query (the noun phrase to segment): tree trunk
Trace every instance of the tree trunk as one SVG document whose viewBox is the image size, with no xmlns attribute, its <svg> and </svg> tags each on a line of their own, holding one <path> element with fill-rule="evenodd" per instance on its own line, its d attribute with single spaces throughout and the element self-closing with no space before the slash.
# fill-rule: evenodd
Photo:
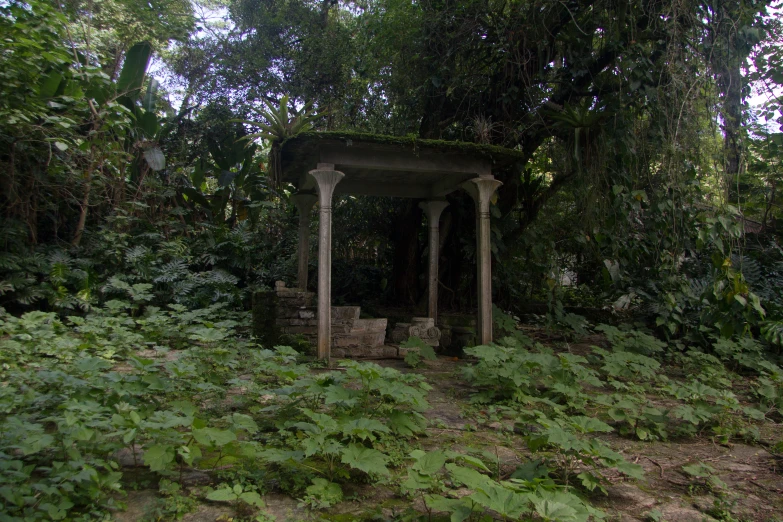
<svg viewBox="0 0 783 522">
<path fill-rule="evenodd" d="M 776 180 L 773 179 L 771 185 L 771 193 L 768 200 L 766 201 L 765 210 L 763 215 L 762 224 L 762 230 L 766 231 L 768 227 L 768 221 L 769 213 L 775 203 L 776 189 Z"/>
<path fill-rule="evenodd" d="M 741 151 L 742 98 L 742 83 L 739 63 L 733 63 L 722 72 L 723 108 L 722 112 L 724 131 L 724 149 L 727 180 L 734 180 L 740 171 Z"/>
<path fill-rule="evenodd" d="M 91 188 L 91 176 L 88 176 L 85 182 L 84 194 L 82 199 L 79 219 L 72 243 L 73 247 L 78 247 L 80 243 L 83 233 L 85 227 L 87 214 L 89 205 L 89 199 Z"/>
<path fill-rule="evenodd" d="M 85 185 L 84 192 L 81 204 L 79 219 L 72 243 L 75 248 L 79 246 L 85 227 L 89 205 L 89 200 L 91 189 L 91 184 L 92 176 L 97 164 L 95 156 L 95 146 L 92 146 L 90 153 L 90 161 L 85 176 Z"/>
<path fill-rule="evenodd" d="M 719 0 L 714 5 L 714 17 L 711 21 L 711 47 L 709 51 L 713 73 L 716 77 L 721 101 L 720 108 L 724 138 L 724 159 L 726 183 L 733 183 L 740 171 L 741 149 L 742 101 L 743 103 L 741 67 L 750 50 L 740 43 L 737 32 L 741 24 L 741 3 Z"/>
</svg>

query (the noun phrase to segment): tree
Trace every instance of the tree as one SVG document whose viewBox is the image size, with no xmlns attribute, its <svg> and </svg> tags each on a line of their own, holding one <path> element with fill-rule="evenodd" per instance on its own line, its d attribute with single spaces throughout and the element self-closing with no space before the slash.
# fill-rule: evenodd
<svg viewBox="0 0 783 522">
<path fill-rule="evenodd" d="M 650 165 L 663 161 L 674 169 L 665 174 L 676 188 L 683 157 L 679 150 L 684 140 L 701 140 L 693 129 L 706 122 L 697 102 L 705 93 L 717 92 L 719 102 L 704 100 L 722 116 L 728 172 L 738 166 L 741 93 L 740 67 L 759 35 L 757 31 L 766 3 L 749 6 L 716 0 L 685 3 L 590 1 L 421 1 L 381 0 L 343 4 L 331 1 L 236 0 L 229 5 L 235 27 L 221 36 L 201 39 L 180 54 L 174 62 L 197 96 L 221 96 L 251 105 L 289 95 L 299 103 L 310 102 L 330 115 L 319 126 L 491 143 L 522 150 L 527 159 L 495 175 L 503 182 L 498 203 L 506 243 L 515 244 L 537 218 L 548 201 L 575 179 L 596 188 L 588 197 L 601 199 L 622 178 L 633 185 L 635 178 L 620 163 L 629 156 L 610 154 L 619 145 L 630 151 L 643 139 L 654 139 L 662 148 L 646 157 L 648 181 Z M 402 302 L 416 301 L 417 291 L 418 234 L 395 235 L 394 285 Z M 567 160 L 546 173 L 531 163 L 537 152 L 555 143 L 564 148 Z M 395 229 L 416 230 L 422 219 L 415 204 L 399 203 Z M 449 239 L 450 263 L 459 264 L 466 255 L 457 238 L 469 232 L 470 219 L 453 221 L 460 232 Z M 450 207 L 456 216 L 469 212 L 470 202 L 457 196 Z M 443 274 L 465 272 L 452 265 Z M 607 168 L 621 177 L 607 179 Z"/>
<path fill-rule="evenodd" d="M 99 193 L 109 210 L 123 201 L 126 182 L 141 183 L 134 171 L 154 165 L 160 168 L 162 155 L 155 143 L 160 126 L 155 111 L 157 84 L 150 81 L 142 107 L 145 74 L 155 47 L 159 49 L 175 38 L 183 39 L 194 26 L 189 2 L 169 2 L 166 10 L 153 3 L 127 0 L 95 3 L 78 1 L 52 5 L 46 2 L 10 2 L 2 8 L 0 22 L 7 37 L 1 42 L 4 80 L 0 109 L 5 116 L 0 135 L 3 162 L 8 170 L 2 190 L 4 216 L 9 222 L 25 227 L 31 244 L 35 244 L 43 234 L 50 240 L 70 235 L 71 244 L 79 245 L 88 220 L 88 210 L 97 206 Z M 128 157 L 136 159 L 136 168 L 126 168 Z M 133 38 L 147 38 L 141 43 Z"/>
</svg>

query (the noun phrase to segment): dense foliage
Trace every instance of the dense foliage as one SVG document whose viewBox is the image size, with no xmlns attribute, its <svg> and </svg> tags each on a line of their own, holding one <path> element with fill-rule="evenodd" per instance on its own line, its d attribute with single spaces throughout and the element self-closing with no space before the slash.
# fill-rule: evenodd
<svg viewBox="0 0 783 522">
<path fill-rule="evenodd" d="M 314 512 L 342 503 L 358 484 L 387 487 L 406 502 L 398 520 L 521 518 L 582 521 L 606 516 L 590 502 L 617 480 L 641 479 L 641 468 L 611 446 L 610 435 L 633 441 L 698 440 L 757 442 L 783 422 L 783 254 L 779 187 L 783 144 L 781 25 L 776 1 L 367 0 L 63 1 L 0 2 L 0 521 L 105 519 L 122 507 L 125 490 L 152 487 L 161 494 L 151 519 L 178 519 L 202 500 L 233 506 L 238 518 L 262 520 L 263 496 L 272 491 L 288 493 Z M 504 183 L 491 207 L 496 344 L 466 348 L 464 371 L 475 419 L 507 425 L 506 434 L 525 447 L 527 460 L 509 475 L 478 447 L 433 448 L 428 416 L 431 385 L 419 375 L 369 363 L 346 362 L 337 370 L 310 365 L 306 343 L 260 347 L 247 328 L 252 293 L 296 276 L 296 218 L 289 185 L 281 184 L 275 151 L 288 136 L 310 129 L 366 132 L 408 138 L 456 140 L 515 149 L 520 160 L 493 174 Z M 416 200 L 340 197 L 334 203 L 333 301 L 424 315 L 427 255 L 440 258 L 441 311 L 471 313 L 475 306 L 475 212 L 470 197 L 455 191 L 442 218 L 439 252 L 428 253 L 423 215 Z M 430 347 L 414 337 L 404 343 L 409 367 L 426 370 L 439 359 Z M 728 492 L 705 463 L 695 463 L 683 471 L 723 499 Z M 540 343 L 521 333 L 514 315 L 539 324 L 557 343 Z M 206 473 L 206 486 L 193 488 L 188 475 Z"/>
</svg>

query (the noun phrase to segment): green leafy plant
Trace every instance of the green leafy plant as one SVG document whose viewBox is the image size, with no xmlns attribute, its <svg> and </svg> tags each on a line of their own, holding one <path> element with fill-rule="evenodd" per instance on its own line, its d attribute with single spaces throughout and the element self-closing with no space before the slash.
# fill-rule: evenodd
<svg viewBox="0 0 783 522">
<path fill-rule="evenodd" d="M 669 410 L 656 407 L 650 400 L 643 396 L 628 394 L 615 394 L 595 398 L 597 403 L 608 407 L 607 415 L 619 425 L 618 431 L 624 435 L 631 435 L 643 440 L 667 439 L 669 434 Z"/>
<path fill-rule="evenodd" d="M 556 409 L 563 405 L 580 410 L 587 399 L 583 392 L 583 383 L 598 387 L 602 384 L 596 371 L 583 365 L 588 361 L 583 357 L 567 353 L 555 355 L 538 343 L 528 348 L 514 338 L 507 337 L 492 345 L 484 345 L 466 349 L 465 353 L 478 359 L 478 363 L 463 369 L 465 377 L 480 389 L 473 399 L 478 402 L 489 402 L 497 400 L 510 400 L 515 402 L 532 404 L 545 402 Z"/>
<path fill-rule="evenodd" d="M 568 486 L 574 474 L 584 488 L 590 491 L 596 489 L 606 492 L 603 485 L 606 481 L 601 470 L 613 468 L 630 477 L 639 479 L 643 476 L 641 466 L 629 463 L 619 454 L 595 438 L 585 436 L 592 433 L 613 431 L 611 427 L 595 418 L 580 416 L 564 417 L 560 419 L 551 419 L 539 412 L 534 412 L 537 416 L 536 421 L 542 426 L 541 430 L 526 437 L 529 448 L 535 452 L 548 452 L 556 468 L 562 471 L 562 481 Z"/>
<path fill-rule="evenodd" d="M 593 353 L 599 355 L 603 358 L 603 365 L 601 368 L 609 377 L 628 381 L 643 380 L 649 380 L 656 376 L 660 367 L 660 363 L 653 358 L 631 352 L 618 351 L 610 352 L 593 346 Z"/>
<path fill-rule="evenodd" d="M 293 466 L 332 482 L 349 478 L 353 472 L 373 479 L 390 475 L 388 465 L 396 448 L 408 438 L 422 432 L 426 424 L 421 412 L 429 407 L 424 394 L 430 388 L 420 376 L 402 373 L 373 364 L 344 361 L 345 373 L 325 373 L 317 377 L 304 377 L 277 391 L 280 402 L 272 408 L 289 420 L 280 423 L 274 447 L 263 450 L 260 455 L 268 462 L 284 467 Z"/>
<path fill-rule="evenodd" d="M 236 484 L 232 486 L 225 486 L 221 488 L 213 490 L 206 495 L 206 499 L 217 502 L 241 502 L 259 508 L 265 507 L 265 504 L 261 496 L 255 490 L 246 490 L 241 484 Z"/>
<path fill-rule="evenodd" d="M 505 337 L 513 337 L 521 344 L 525 346 L 534 344 L 530 338 L 520 331 L 519 326 L 519 319 L 507 313 L 493 304 L 493 324 L 495 335 L 500 338 Z"/>
<path fill-rule="evenodd" d="M 401 348 L 406 349 L 406 353 L 404 360 L 407 365 L 412 368 L 416 368 L 422 366 L 424 360 L 436 360 L 437 357 L 433 347 L 427 344 L 422 339 L 414 336 L 407 339 L 400 344 Z"/>
<path fill-rule="evenodd" d="M 343 501 L 343 493 L 340 485 L 329 481 L 323 478 L 317 477 L 312 480 L 312 484 L 305 489 L 306 495 L 302 500 L 303 504 L 316 509 L 328 508 Z"/>
<path fill-rule="evenodd" d="M 227 331 L 240 323 L 216 320 L 215 310 L 189 313 L 180 312 L 178 328 L 171 328 L 169 315 L 149 306 L 144 316 L 135 319 L 128 314 L 130 303 L 111 302 L 105 307 L 63 323 L 55 314 L 33 312 L 17 318 L 4 314 L 0 317 L 0 328 L 16 361 L 2 365 L 2 380 L 12 385 L 0 387 L 0 466 L 6 471 L 0 474 L 0 485 L 7 514 L 31 519 L 77 519 L 117 509 L 116 495 L 120 490 L 122 473 L 115 456 L 126 451 L 135 466 L 147 465 L 152 471 L 170 479 L 161 482 L 161 492 L 167 499 L 162 509 L 168 513 L 184 513 L 192 503 L 179 495 L 177 483 L 185 469 L 255 456 L 256 443 L 245 439 L 259 430 L 251 417 L 238 412 L 204 421 L 204 412 L 185 399 L 208 401 L 225 394 L 225 388 L 209 382 L 209 375 L 199 367 L 200 356 L 189 358 L 185 349 L 178 358 L 167 361 L 139 356 L 137 351 L 159 343 L 179 343 L 187 339 L 189 329 L 209 315 Z M 227 359 L 209 362 L 210 367 L 238 368 L 236 352 Z M 156 356 L 163 356 L 168 350 L 154 350 Z M 23 386 L 24 394 L 15 393 Z"/>
<path fill-rule="evenodd" d="M 715 469 L 708 465 L 701 462 L 697 462 L 692 464 L 684 465 L 680 469 L 693 481 L 689 488 L 696 489 L 700 487 L 709 489 L 714 492 L 722 492 L 728 490 L 728 485 L 715 475 Z"/>
<path fill-rule="evenodd" d="M 665 343 L 646 333 L 636 330 L 629 329 L 621 330 L 614 326 L 602 324 L 595 327 L 595 329 L 602 332 L 607 338 L 615 352 L 629 352 L 647 356 L 653 356 L 662 353 L 666 347 Z"/>
<path fill-rule="evenodd" d="M 182 489 L 178 483 L 164 479 L 159 482 L 159 491 L 162 497 L 158 502 L 150 517 L 154 520 L 171 519 L 180 520 L 187 514 L 196 510 L 198 506 L 197 500 L 191 495 L 184 495 Z"/>
<path fill-rule="evenodd" d="M 688 433 L 700 426 L 705 427 L 711 427 L 713 433 L 720 442 L 727 443 L 733 436 L 743 436 L 751 439 L 758 438 L 758 430 L 747 419 L 759 420 L 763 419 L 763 413 L 754 408 L 743 406 L 738 400 L 734 393 L 728 390 L 720 391 L 697 380 L 693 380 L 684 384 L 673 383 L 664 389 L 673 396 L 685 402 L 672 410 L 671 415 L 686 422 L 678 428 L 684 433 Z"/>
<path fill-rule="evenodd" d="M 505 520 L 518 519 L 522 516 L 535 514 L 543 520 L 585 521 L 591 518 L 603 518 L 602 512 L 591 507 L 566 487 L 559 486 L 541 475 L 526 477 L 524 472 L 506 481 L 497 481 L 483 473 L 490 471 L 480 459 L 450 451 L 423 452 L 417 450 L 410 455 L 414 462 L 401 486 L 403 492 L 410 496 L 417 496 L 422 499 L 430 517 L 437 512 L 450 513 L 452 520 L 472 520 L 490 513 Z M 460 486 L 466 487 L 470 492 L 461 496 L 454 496 L 453 491 Z"/>
</svg>

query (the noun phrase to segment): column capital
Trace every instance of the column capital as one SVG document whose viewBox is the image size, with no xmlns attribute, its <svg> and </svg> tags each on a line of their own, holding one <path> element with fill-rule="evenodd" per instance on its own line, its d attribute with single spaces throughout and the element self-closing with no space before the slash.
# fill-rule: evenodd
<svg viewBox="0 0 783 522">
<path fill-rule="evenodd" d="M 318 197 L 316 194 L 307 192 L 302 192 L 292 195 L 290 198 L 296 207 L 300 215 L 309 215 L 309 213 L 316 201 L 318 201 Z"/>
<path fill-rule="evenodd" d="M 319 196 L 319 203 L 322 208 L 331 208 L 331 203 L 334 190 L 337 184 L 344 178 L 345 174 L 339 171 L 321 168 L 325 166 L 324 164 L 319 164 L 317 169 L 312 170 L 307 173 L 316 181 L 316 186 Z"/>
<path fill-rule="evenodd" d="M 475 201 L 478 209 L 482 212 L 488 212 L 490 200 L 496 191 L 503 183 L 493 178 L 474 178 L 465 182 L 461 185 Z"/>
<path fill-rule="evenodd" d="M 429 200 L 427 201 L 423 201 L 419 203 L 419 207 L 423 210 L 427 217 L 429 227 L 438 227 L 440 217 L 443 211 L 449 204 L 446 200 Z"/>
</svg>

